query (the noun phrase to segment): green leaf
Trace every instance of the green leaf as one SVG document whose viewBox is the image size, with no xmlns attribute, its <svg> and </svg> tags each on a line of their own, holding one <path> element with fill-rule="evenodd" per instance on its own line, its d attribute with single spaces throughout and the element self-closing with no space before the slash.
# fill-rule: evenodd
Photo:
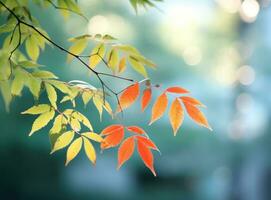
<svg viewBox="0 0 271 200">
<path fill-rule="evenodd" d="M 31 132 L 29 133 L 29 137 L 30 136 L 35 132 L 46 126 L 53 118 L 55 114 L 55 111 L 53 110 L 50 111 L 42 114 L 38 117 L 37 117 L 32 126 Z"/>
<path fill-rule="evenodd" d="M 36 39 L 34 35 L 29 36 L 26 40 L 25 43 L 25 45 L 26 51 L 29 57 L 34 61 L 36 61 L 38 59 L 39 55 L 39 47 L 37 43 Z"/>
<path fill-rule="evenodd" d="M 66 161 L 65 165 L 67 166 L 71 160 L 73 160 L 77 155 L 80 151 L 82 146 L 82 138 L 80 137 L 75 140 L 73 142 L 69 147 L 67 151 L 66 157 Z"/>
<path fill-rule="evenodd" d="M 85 49 L 86 48 L 88 43 L 87 44 L 87 39 L 83 38 L 84 39 L 76 40 L 76 41 L 69 49 L 69 51 L 76 55 L 80 55 Z M 69 54 L 68 53 L 67 61 L 70 62 L 73 58 L 73 56 Z"/>
<path fill-rule="evenodd" d="M 97 133 L 91 132 L 87 132 L 80 134 L 90 139 L 91 140 L 101 143 L 100 142 L 104 141 L 103 140 L 103 138 L 99 135 Z"/>
<path fill-rule="evenodd" d="M 146 78 L 148 77 L 146 70 L 144 66 L 145 65 L 143 65 L 134 59 L 133 57 L 129 57 L 129 61 L 134 70 L 141 74 L 142 75 Z"/>
<path fill-rule="evenodd" d="M 74 131 L 68 131 L 64 133 L 58 137 L 55 143 L 51 152 L 51 154 L 59 150 L 64 148 L 68 145 L 70 144 L 74 137 L 74 133 L 75 135 Z"/>
<path fill-rule="evenodd" d="M 45 87 L 48 97 L 49 100 L 51 104 L 54 108 L 57 108 L 56 101 L 57 103 L 57 94 L 54 87 L 50 84 L 46 83 L 45 82 Z"/>
<path fill-rule="evenodd" d="M 36 68 L 42 66 L 42 65 L 35 63 L 36 62 L 25 60 L 27 61 L 24 61 L 18 62 L 18 65 L 28 69 Z"/>
<path fill-rule="evenodd" d="M 52 73 L 53 72 L 38 70 L 34 72 L 33 71 L 32 76 L 33 76 L 37 78 L 48 79 L 55 79 L 59 78 Z"/>
<path fill-rule="evenodd" d="M 30 108 L 23 112 L 20 113 L 23 114 L 29 114 L 33 115 L 40 114 L 47 112 L 49 112 L 51 108 L 51 106 L 47 104 L 41 104 L 34 106 Z"/>
<path fill-rule="evenodd" d="M 103 43 L 99 44 L 95 47 L 94 48 L 91 53 L 90 59 L 89 60 L 89 64 L 91 68 L 95 68 L 101 61 L 105 54 L 105 47 Z M 96 54 L 98 55 L 93 55 Z"/>
<path fill-rule="evenodd" d="M 94 164 L 96 163 L 96 154 L 95 150 L 93 146 L 89 140 L 85 138 L 83 138 L 84 144 L 84 149 L 87 156 L 90 161 Z"/>
</svg>

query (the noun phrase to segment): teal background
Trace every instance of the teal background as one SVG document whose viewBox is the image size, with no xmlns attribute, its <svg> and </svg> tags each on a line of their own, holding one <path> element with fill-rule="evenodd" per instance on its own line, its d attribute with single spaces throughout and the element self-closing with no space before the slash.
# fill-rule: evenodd
<svg viewBox="0 0 271 200">
<path fill-rule="evenodd" d="M 109 124 L 122 122 L 127 125 L 138 125 L 144 128 L 159 147 L 163 155 L 154 152 L 156 171 L 159 177 L 153 177 L 136 154 L 118 171 L 116 170 L 117 162 L 117 153 L 116 149 L 98 153 L 97 166 L 92 166 L 82 152 L 68 167 L 64 167 L 65 157 L 64 151 L 50 155 L 50 145 L 47 134 L 49 127 L 30 137 L 27 136 L 34 118 L 18 114 L 35 103 L 27 88 L 22 97 L 13 99 L 9 114 L 5 111 L 2 99 L 0 101 L 0 199 L 132 199 L 144 199 L 235 200 L 271 200 L 271 194 L 270 121 L 271 97 L 270 93 L 271 17 L 270 1 L 261 1 L 261 8 L 256 20 L 252 23 L 247 23 L 239 16 L 238 12 L 233 14 L 224 9 L 218 1 L 206 0 L 168 0 L 157 5 L 161 11 L 155 9 L 141 10 L 137 16 L 128 2 L 117 0 L 81 0 L 80 4 L 86 16 L 93 20 L 89 23 L 74 14 L 66 22 L 53 7 L 43 10 L 31 4 L 31 13 L 40 20 L 43 27 L 54 41 L 68 48 L 70 44 L 66 42 L 68 38 L 88 32 L 102 31 L 113 35 L 122 42 L 134 45 L 147 57 L 159 65 L 157 70 L 148 70 L 153 83 L 161 83 L 163 88 L 174 85 L 179 85 L 192 91 L 192 95 L 202 101 L 209 108 L 203 110 L 213 128 L 213 132 L 197 126 L 186 115 L 184 123 L 176 137 L 173 136 L 167 115 L 149 127 L 150 108 L 144 113 L 139 112 L 139 102 L 124 113 L 123 119 L 112 121 L 105 112 L 102 123 L 99 120 L 97 111 L 91 103 L 85 110 L 82 103 L 78 101 L 78 109 L 88 117 L 97 133 Z M 83 80 L 99 87 L 99 83 L 77 60 L 67 65 L 65 53 L 48 45 L 38 61 L 57 74 L 63 81 Z M 118 80 L 106 79 L 107 83 L 113 86 L 116 90 L 125 87 L 127 83 Z M 142 78 L 131 71 L 123 75 L 140 80 Z M 46 101 L 44 94 L 40 101 Z M 99 65 L 100 70 L 105 69 Z M 96 16 L 96 22 L 92 18 Z"/>
</svg>

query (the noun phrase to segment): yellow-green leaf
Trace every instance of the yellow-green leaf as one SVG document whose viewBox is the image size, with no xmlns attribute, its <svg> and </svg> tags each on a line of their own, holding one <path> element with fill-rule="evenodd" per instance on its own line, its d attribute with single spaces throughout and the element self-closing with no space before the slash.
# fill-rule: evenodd
<svg viewBox="0 0 271 200">
<path fill-rule="evenodd" d="M 49 100 L 51 104 L 54 108 L 57 108 L 56 101 L 57 103 L 57 94 L 54 87 L 50 84 L 46 83 L 45 82 L 45 87 L 48 97 Z"/>
<path fill-rule="evenodd" d="M 38 59 L 39 55 L 39 47 L 36 41 L 36 38 L 32 35 L 30 36 L 26 39 L 25 44 L 26 51 L 29 57 L 34 61 L 36 61 Z"/>
<path fill-rule="evenodd" d="M 11 93 L 14 95 L 20 96 L 21 94 L 22 89 L 23 89 L 26 78 L 23 73 L 22 73 L 18 71 L 15 73 L 15 77 L 13 81 L 12 80 Z"/>
<path fill-rule="evenodd" d="M 66 125 L 67 123 L 67 121 L 65 117 L 61 114 L 59 114 L 54 120 L 54 122 L 52 128 L 50 129 L 50 133 L 52 134 L 59 133 L 62 129 L 63 125 Z"/>
<path fill-rule="evenodd" d="M 89 140 L 85 138 L 83 138 L 84 142 L 84 146 L 85 152 L 89 160 L 94 164 L 96 163 L 96 154 L 95 150 L 93 146 Z"/>
<path fill-rule="evenodd" d="M 131 65 L 135 71 L 136 71 L 145 77 L 145 78 L 148 77 L 146 70 L 144 66 L 145 65 L 143 65 L 132 57 L 129 57 L 129 61 L 131 64 Z"/>
<path fill-rule="evenodd" d="M 48 80 L 47 82 L 51 83 L 55 87 L 63 93 L 68 94 L 71 92 L 68 86 L 63 82 L 55 80 Z"/>
<path fill-rule="evenodd" d="M 89 60 L 89 64 L 91 68 L 95 68 L 101 61 L 105 54 L 105 47 L 103 43 L 99 44 L 95 47 L 94 48 L 91 53 L 90 59 Z"/>
<path fill-rule="evenodd" d="M 84 91 L 82 95 L 82 99 L 85 106 L 86 106 L 93 96 L 93 92 L 89 91 Z"/>
<path fill-rule="evenodd" d="M 51 154 L 59 150 L 64 148 L 68 145 L 70 144 L 74 137 L 74 131 L 68 131 L 64 133 L 58 137 L 51 152 Z"/>
<path fill-rule="evenodd" d="M 37 78 L 48 79 L 55 79 L 59 78 L 52 73 L 53 72 L 38 70 L 34 72 L 33 71 L 32 76 L 33 76 Z"/>
<path fill-rule="evenodd" d="M 103 138 L 99 135 L 97 133 L 91 132 L 87 132 L 80 134 L 88 138 L 97 142 L 102 142 L 103 140 Z"/>
<path fill-rule="evenodd" d="M 100 116 L 100 121 L 102 119 L 103 105 L 103 100 L 100 96 L 96 95 L 94 95 L 93 98 L 93 102 L 98 111 Z"/>
<path fill-rule="evenodd" d="M 76 40 L 76 41 L 69 49 L 69 51 L 76 55 L 80 55 L 85 49 L 87 46 L 87 39 L 83 38 L 84 39 Z M 69 63 L 73 58 L 73 56 L 69 54 L 67 59 Z"/>
<path fill-rule="evenodd" d="M 80 137 L 75 140 L 73 142 L 69 147 L 67 151 L 66 157 L 66 161 L 65 165 L 67 166 L 71 160 L 73 160 L 77 155 L 80 151 L 82 146 L 82 138 Z"/>
<path fill-rule="evenodd" d="M 55 114 L 55 111 L 53 110 L 50 111 L 42 114 L 40 116 L 36 118 L 32 126 L 31 132 L 29 133 L 29 137 L 30 136 L 35 132 L 46 126 L 53 118 Z"/>
<path fill-rule="evenodd" d="M 111 70 L 115 72 L 118 66 L 118 63 L 119 59 L 117 50 L 114 48 L 109 52 L 108 57 L 108 66 L 109 66 Z"/>
<path fill-rule="evenodd" d="M 41 114 L 47 112 L 49 112 L 51 108 L 49 105 L 45 104 L 40 104 L 36 106 L 34 106 L 21 113 L 22 114 L 33 114 L 31 115 Z"/>
<path fill-rule="evenodd" d="M 27 83 L 26 81 L 27 86 L 32 94 L 33 94 L 34 98 L 38 99 L 39 97 L 41 85 L 41 80 L 34 78 L 33 78 L 29 76 L 28 79 Z"/>
</svg>

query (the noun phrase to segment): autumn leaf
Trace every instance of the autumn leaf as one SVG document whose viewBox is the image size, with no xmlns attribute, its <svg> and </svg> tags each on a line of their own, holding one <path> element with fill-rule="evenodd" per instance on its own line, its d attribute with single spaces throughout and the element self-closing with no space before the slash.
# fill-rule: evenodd
<svg viewBox="0 0 271 200">
<path fill-rule="evenodd" d="M 119 65 L 118 72 L 119 74 L 125 71 L 126 67 L 126 58 L 124 57 L 122 58 L 121 59 L 119 63 Z"/>
<path fill-rule="evenodd" d="M 198 106 L 207 107 L 198 100 L 194 98 L 187 96 L 181 96 L 183 97 L 178 97 L 184 102 L 189 103 L 195 106 Z"/>
<path fill-rule="evenodd" d="M 113 125 L 106 128 L 102 131 L 101 135 L 106 135 L 106 137 L 104 139 L 101 143 L 101 149 L 107 149 L 119 145 L 122 140 L 124 136 L 124 126 L 120 125 Z"/>
<path fill-rule="evenodd" d="M 139 83 L 136 83 L 130 86 L 123 92 L 119 98 L 120 107 L 118 107 L 117 112 L 121 112 L 120 111 L 125 109 L 129 107 L 135 102 L 139 95 L 140 90 L 139 85 Z"/>
<path fill-rule="evenodd" d="M 90 161 L 94 164 L 96 163 L 96 154 L 95 150 L 93 146 L 89 140 L 85 138 L 83 138 L 84 144 L 84 149 L 87 156 Z"/>
<path fill-rule="evenodd" d="M 174 136 L 176 136 L 176 134 L 183 121 L 184 117 L 183 109 L 179 100 L 178 99 L 177 97 L 173 102 L 170 109 L 169 113 L 169 117 L 172 128 L 173 128 Z"/>
<path fill-rule="evenodd" d="M 134 141 L 134 137 L 130 137 L 128 138 L 122 142 L 121 146 L 119 147 L 118 154 L 118 168 L 117 166 L 118 170 L 127 160 L 129 160 L 132 155 L 134 151 L 135 142 Z"/>
<path fill-rule="evenodd" d="M 166 91 L 170 93 L 174 93 L 179 94 L 189 93 L 189 91 L 183 88 L 176 86 L 174 87 L 169 87 Z"/>
<path fill-rule="evenodd" d="M 211 130 L 212 130 L 212 129 L 209 124 L 207 120 L 204 115 L 198 108 L 191 104 L 186 102 L 184 102 L 185 107 L 188 114 L 195 122 L 201 126 L 205 127 Z"/>
<path fill-rule="evenodd" d="M 67 166 L 71 160 L 73 160 L 77 155 L 80 151 L 82 146 L 82 138 L 80 137 L 78 138 L 72 142 L 72 143 L 69 147 L 67 151 L 66 157 L 66 161 L 65 165 Z"/>
<path fill-rule="evenodd" d="M 139 134 L 145 134 L 145 131 L 141 128 L 137 126 L 130 126 L 126 127 L 128 131 Z"/>
<path fill-rule="evenodd" d="M 151 120 L 149 124 L 150 125 L 155 121 L 162 117 L 162 116 L 166 110 L 168 103 L 168 101 L 166 93 L 162 93 L 164 94 L 160 95 L 154 104 L 153 108 L 152 109 L 152 113 Z"/>
<path fill-rule="evenodd" d="M 137 139 L 143 143 L 145 143 L 143 144 L 150 148 L 156 150 L 160 152 L 158 148 L 151 139 L 141 136 L 136 136 Z"/>
<path fill-rule="evenodd" d="M 153 156 L 151 151 L 142 141 L 138 140 L 137 143 L 138 152 L 145 165 L 150 169 L 154 176 L 156 176 L 156 171 L 155 173 L 153 162 Z"/>
<path fill-rule="evenodd" d="M 152 90 L 149 88 L 148 88 L 144 90 L 141 102 L 141 106 L 143 112 L 144 111 L 150 102 L 152 95 Z"/>
</svg>

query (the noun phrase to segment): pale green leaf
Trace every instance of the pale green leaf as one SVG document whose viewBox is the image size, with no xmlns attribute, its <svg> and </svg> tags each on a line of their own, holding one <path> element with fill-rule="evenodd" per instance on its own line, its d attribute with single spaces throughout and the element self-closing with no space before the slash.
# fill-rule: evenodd
<svg viewBox="0 0 271 200">
<path fill-rule="evenodd" d="M 40 114 L 47 112 L 49 112 L 51 108 L 51 106 L 46 104 L 41 104 L 34 106 L 21 113 L 22 114 L 29 114 L 33 115 Z"/>
<path fill-rule="evenodd" d="M 39 78 L 46 79 L 55 79 L 59 78 L 52 73 L 53 72 L 41 70 L 36 70 L 38 71 L 34 71 L 32 74 L 32 76 Z"/>
<path fill-rule="evenodd" d="M 29 36 L 26 40 L 25 43 L 25 45 L 26 51 L 29 57 L 34 61 L 36 61 L 38 59 L 40 51 L 39 53 L 39 47 L 37 43 L 36 39 L 34 35 Z"/>
<path fill-rule="evenodd" d="M 146 70 L 144 66 L 145 65 L 143 65 L 133 58 L 131 57 L 129 57 L 129 61 L 134 70 L 141 74 L 142 75 L 146 78 L 148 77 Z"/>
<path fill-rule="evenodd" d="M 80 55 L 85 49 L 86 48 L 88 43 L 87 44 L 87 39 L 83 38 L 84 39 L 76 40 L 76 41 L 69 49 L 70 52 L 76 55 Z M 67 61 L 70 62 L 73 58 L 73 56 L 69 54 L 68 53 Z"/>
<path fill-rule="evenodd" d="M 35 99 L 38 99 L 39 97 L 41 86 L 41 80 L 34 78 L 30 76 L 28 78 L 28 82 L 27 80 L 26 84 L 30 91 L 33 95 Z"/>
<path fill-rule="evenodd" d="M 23 91 L 24 84 L 26 80 L 26 78 L 25 74 L 21 72 L 18 69 L 15 74 L 15 77 L 13 81 L 12 80 L 11 93 L 14 95 L 20 96 L 21 94 L 22 89 Z"/>
<path fill-rule="evenodd" d="M 51 104 L 54 108 L 57 108 L 56 101 L 57 103 L 57 94 L 54 87 L 50 84 L 46 83 L 45 82 L 45 87 L 48 97 L 49 100 Z"/>
</svg>

